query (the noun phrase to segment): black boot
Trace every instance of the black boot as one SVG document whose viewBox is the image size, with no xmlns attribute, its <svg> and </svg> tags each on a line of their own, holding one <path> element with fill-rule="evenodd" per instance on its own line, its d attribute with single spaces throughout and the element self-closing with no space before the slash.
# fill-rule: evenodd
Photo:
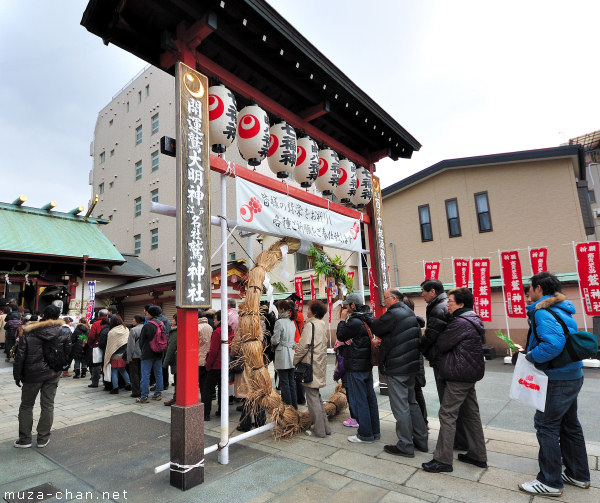
<svg viewBox="0 0 600 503">
<path fill-rule="evenodd" d="M 85 378 L 86 377 L 87 369 L 88 368 L 83 368 L 81 371 L 81 378 Z"/>
<path fill-rule="evenodd" d="M 76 379 L 80 378 L 80 371 L 79 369 L 75 369 L 74 373 L 73 378 Z"/>
</svg>

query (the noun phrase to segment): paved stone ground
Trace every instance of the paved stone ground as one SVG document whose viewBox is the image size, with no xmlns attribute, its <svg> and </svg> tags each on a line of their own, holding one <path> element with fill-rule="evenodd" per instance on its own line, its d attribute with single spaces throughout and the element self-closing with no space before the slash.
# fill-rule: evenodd
<svg viewBox="0 0 600 503">
<path fill-rule="evenodd" d="M 420 468 L 421 463 L 431 459 L 431 454 L 417 453 L 414 459 L 398 458 L 383 452 L 383 445 L 395 442 L 395 425 L 387 397 L 378 396 L 382 426 L 382 440 L 371 444 L 351 444 L 345 438 L 355 431 L 342 425 L 345 414 L 331 422 L 333 434 L 323 440 L 301 434 L 291 440 L 276 442 L 268 432 L 246 440 L 242 444 L 264 454 L 249 456 L 244 464 L 232 462 L 235 452 L 232 447 L 230 466 L 216 464 L 216 454 L 208 454 L 204 484 L 184 493 L 169 487 L 167 472 L 147 478 L 153 482 L 141 485 L 125 499 L 130 502 L 171 502 L 204 501 L 217 502 L 246 501 L 255 503 L 272 502 L 325 501 L 329 503 L 398 502 L 534 502 L 543 499 L 518 492 L 517 483 L 532 479 L 537 473 L 537 443 L 533 430 L 533 410 L 512 402 L 507 398 L 512 369 L 495 360 L 489 363 L 485 378 L 477 387 L 489 458 L 487 471 L 455 461 L 452 474 L 428 474 Z M 58 487 L 72 490 L 74 502 L 78 491 L 91 490 L 95 500 L 102 500 L 101 491 L 119 491 L 131 485 L 124 483 L 141 468 L 133 466 L 116 477 L 110 488 L 97 485 L 102 478 L 81 468 L 96 466 L 83 454 L 76 470 L 69 470 L 67 462 L 59 463 L 53 458 L 50 446 L 44 451 L 35 449 L 15 450 L 11 444 L 17 437 L 17 420 L 20 392 L 12 380 L 12 365 L 0 362 L 0 499 L 5 491 L 22 490 L 50 481 Z M 89 380 L 61 379 L 55 404 L 55 430 L 125 413 L 133 429 L 144 421 L 131 421 L 138 415 L 168 423 L 171 411 L 160 402 L 139 406 L 124 391 L 117 396 L 87 387 Z M 592 488 L 588 490 L 567 486 L 560 501 L 587 503 L 600 501 L 600 436 L 597 419 L 600 413 L 599 387 L 600 371 L 588 368 L 579 404 L 592 472 Z M 425 389 L 430 421 L 430 453 L 434 448 L 439 425 L 436 418 L 438 404 L 432 373 L 427 369 L 429 384 Z M 150 457 L 146 452 L 140 462 L 149 467 L 167 463 L 168 435 L 164 435 Z M 218 438 L 220 431 L 218 417 L 207 423 L 207 434 Z M 235 427 L 239 414 L 231 405 L 231 428 Z M 125 501 L 122 491 L 119 498 L 112 497 L 103 501 Z M 322 393 L 325 399 L 332 390 L 332 384 Z M 164 394 L 167 399 L 171 396 L 171 389 Z M 333 368 L 330 360 L 329 374 Z"/>
</svg>

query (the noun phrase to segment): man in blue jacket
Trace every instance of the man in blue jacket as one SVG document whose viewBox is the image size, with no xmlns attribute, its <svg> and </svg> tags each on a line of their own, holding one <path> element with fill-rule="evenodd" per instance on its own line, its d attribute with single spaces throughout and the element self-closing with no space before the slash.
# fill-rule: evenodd
<svg viewBox="0 0 600 503">
<path fill-rule="evenodd" d="M 573 317 L 575 310 L 573 303 L 567 300 L 561 292 L 561 284 L 555 276 L 547 272 L 541 272 L 531 278 L 529 293 L 532 304 L 527 306 L 527 312 L 531 325 L 527 346 L 526 358 L 533 363 L 540 364 L 549 363 L 549 368 L 544 370 L 548 377 L 548 386 L 545 407 L 545 412 L 536 411 L 534 420 L 539 446 L 538 458 L 540 470 L 535 480 L 518 485 L 522 491 L 532 494 L 542 494 L 546 496 L 562 496 L 564 482 L 587 490 L 590 485 L 590 474 L 583 431 L 577 416 L 577 398 L 583 383 L 582 361 L 572 362 L 560 368 L 553 368 L 551 363 L 563 350 L 566 340 L 563 328 L 547 309 L 550 309 L 560 317 L 572 333 L 577 330 L 577 324 Z M 564 463 L 565 470 L 561 471 Z"/>
</svg>

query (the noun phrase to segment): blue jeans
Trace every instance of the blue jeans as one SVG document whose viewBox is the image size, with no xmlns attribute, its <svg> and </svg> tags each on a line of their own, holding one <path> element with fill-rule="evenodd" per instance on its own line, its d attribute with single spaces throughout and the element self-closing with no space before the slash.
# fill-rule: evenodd
<svg viewBox="0 0 600 503">
<path fill-rule="evenodd" d="M 281 392 L 281 397 L 284 404 L 290 405 L 297 409 L 297 393 L 295 385 L 294 374 L 294 368 L 290 369 L 279 369 L 277 370 L 279 378 L 279 384 Z"/>
<path fill-rule="evenodd" d="M 162 357 L 150 359 L 141 359 L 141 398 L 147 398 L 149 394 L 149 384 L 151 371 L 155 374 L 156 386 L 154 396 L 161 395 L 163 388 L 162 365 Z"/>
<path fill-rule="evenodd" d="M 83 370 L 87 370 L 87 365 L 85 361 L 86 360 L 79 360 L 75 359 L 74 362 L 74 370 L 80 370 L 80 368 Z"/>
<path fill-rule="evenodd" d="M 125 367 L 118 368 L 111 368 L 111 380 L 113 389 L 118 389 L 119 385 L 119 377 L 118 379 L 119 374 L 122 376 L 127 386 L 131 385 L 130 379 Z M 148 377 L 149 380 L 149 374 Z"/>
<path fill-rule="evenodd" d="M 376 396 L 373 387 L 373 378 L 371 370 L 363 372 L 348 372 L 348 386 L 350 406 L 355 415 L 359 425 L 358 431 L 356 436 L 361 440 L 366 441 L 371 441 L 381 438 L 378 406 Z"/>
<path fill-rule="evenodd" d="M 582 428 L 577 416 L 577 397 L 583 383 L 583 378 L 573 380 L 566 380 L 548 381 L 548 387 L 545 406 L 545 412 L 536 411 L 534 420 L 539 446 L 538 460 L 540 469 L 537 478 L 540 482 L 557 489 L 563 489 L 563 484 L 561 473 L 563 463 L 566 468 L 566 473 L 574 479 L 585 482 L 590 480 L 590 474 L 585 443 Z"/>
</svg>

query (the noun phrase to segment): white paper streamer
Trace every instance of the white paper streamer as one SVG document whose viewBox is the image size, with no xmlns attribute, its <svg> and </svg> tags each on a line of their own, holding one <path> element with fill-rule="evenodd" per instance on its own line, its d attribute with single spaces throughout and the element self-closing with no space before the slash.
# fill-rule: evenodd
<svg viewBox="0 0 600 503">
<path fill-rule="evenodd" d="M 347 295 L 347 288 L 343 285 L 340 286 L 340 287 L 343 298 L 344 297 Z"/>
<path fill-rule="evenodd" d="M 283 282 L 291 281 L 291 277 L 287 270 L 288 254 L 288 246 L 283 244 L 280 248 L 282 255 L 282 263 L 281 263 L 279 275 Z"/>
<path fill-rule="evenodd" d="M 342 305 L 343 301 L 342 300 L 338 300 L 334 303 L 333 302 L 332 308 L 332 312 L 337 306 Z"/>
<path fill-rule="evenodd" d="M 173 471 L 181 473 L 186 473 L 191 470 L 195 468 L 204 467 L 204 459 L 202 459 L 202 460 L 195 464 L 191 465 L 183 465 L 173 462 L 169 463 L 171 464 L 170 470 Z"/>
<path fill-rule="evenodd" d="M 297 253 L 301 253 L 307 255 L 308 255 L 310 249 L 312 245 L 312 242 L 305 240 L 301 240 L 301 245 Z"/>
<path fill-rule="evenodd" d="M 265 276 L 265 280 L 264 278 L 263 284 L 267 291 L 266 290 L 267 299 L 269 303 L 269 312 L 273 312 L 276 317 L 279 313 L 275 307 L 273 299 L 273 287 L 270 282 L 270 277 L 266 272 Z"/>
<path fill-rule="evenodd" d="M 29 283 L 28 278 L 29 274 L 26 274 L 24 278 L 25 279 L 25 283 L 26 285 L 30 285 L 30 281 Z"/>
<path fill-rule="evenodd" d="M 8 286 L 9 285 L 12 283 L 9 281 L 9 277 L 8 274 L 5 274 L 5 282 Z"/>
</svg>

